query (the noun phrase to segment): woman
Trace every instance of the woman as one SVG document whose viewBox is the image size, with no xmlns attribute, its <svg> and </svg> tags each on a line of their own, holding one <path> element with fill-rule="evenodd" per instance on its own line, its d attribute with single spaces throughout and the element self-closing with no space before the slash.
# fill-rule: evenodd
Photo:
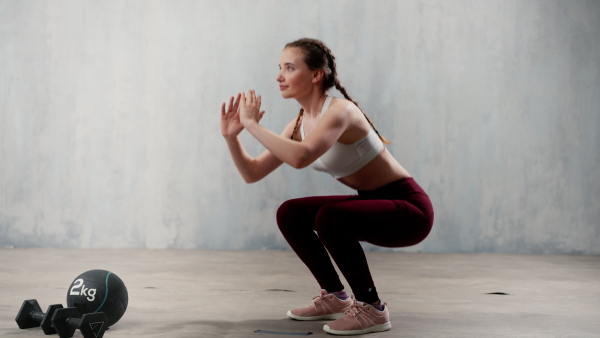
<svg viewBox="0 0 600 338">
<path fill-rule="evenodd" d="M 243 179 L 249 183 L 260 180 L 284 163 L 300 169 L 309 166 L 317 170 L 328 172 L 340 182 L 356 190 L 357 195 L 308 197 L 285 201 L 277 211 L 278 226 L 292 248 L 313 274 L 322 290 L 309 306 L 288 311 L 287 316 L 297 320 L 313 320 L 336 319 L 323 327 L 326 332 L 341 335 L 351 335 L 390 330 L 388 306 L 379 299 L 360 241 L 384 247 L 403 247 L 420 243 L 429 233 L 433 223 L 433 208 L 427 195 L 404 168 L 397 162 L 384 146 L 387 140 L 379 134 L 370 120 L 350 97 L 337 78 L 335 59 L 328 47 L 320 41 L 312 39 L 300 39 L 286 45 L 282 53 L 277 79 L 283 98 L 295 98 L 302 107 L 298 116 L 287 124 L 280 136 L 258 124 L 265 111 L 260 111 L 261 99 L 252 89 L 246 94 L 239 94 L 221 107 L 221 132 L 225 139 L 234 162 Z M 251 133 L 267 149 L 255 159 L 247 155 L 237 135 L 244 129 Z M 330 259 L 328 252 L 350 285 L 355 296 L 348 297 Z M 346 99 L 329 97 L 326 92 L 334 86 Z"/>
</svg>

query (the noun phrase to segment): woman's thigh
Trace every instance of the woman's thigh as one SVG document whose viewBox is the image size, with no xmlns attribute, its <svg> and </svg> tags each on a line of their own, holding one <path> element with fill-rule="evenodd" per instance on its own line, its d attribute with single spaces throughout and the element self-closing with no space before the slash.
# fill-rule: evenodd
<svg viewBox="0 0 600 338">
<path fill-rule="evenodd" d="M 316 229 L 320 237 L 333 236 L 351 238 L 355 240 L 368 242 L 378 246 L 391 247 L 402 247 L 414 245 L 422 241 L 430 232 L 434 217 L 424 215 L 421 210 L 407 201 L 399 200 L 370 200 L 348 199 L 328 203 L 320 207 L 316 219 Z"/>
<path fill-rule="evenodd" d="M 316 196 L 293 199 L 284 202 L 279 208 L 277 212 L 277 221 L 280 228 L 290 226 L 299 227 L 297 226 L 308 227 L 313 230 L 315 229 L 315 219 L 320 209 L 327 204 L 351 200 L 357 197 L 356 195 L 338 195 L 334 196 Z"/>
</svg>

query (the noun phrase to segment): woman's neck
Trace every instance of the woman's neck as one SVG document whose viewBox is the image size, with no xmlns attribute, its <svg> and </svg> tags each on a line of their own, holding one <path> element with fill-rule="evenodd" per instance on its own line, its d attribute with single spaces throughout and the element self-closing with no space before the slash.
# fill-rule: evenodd
<svg viewBox="0 0 600 338">
<path fill-rule="evenodd" d="M 325 92 L 318 91 L 320 92 L 314 92 L 302 98 L 295 98 L 304 110 L 304 114 L 312 117 L 316 117 L 320 115 L 322 108 L 327 96 Z"/>
</svg>

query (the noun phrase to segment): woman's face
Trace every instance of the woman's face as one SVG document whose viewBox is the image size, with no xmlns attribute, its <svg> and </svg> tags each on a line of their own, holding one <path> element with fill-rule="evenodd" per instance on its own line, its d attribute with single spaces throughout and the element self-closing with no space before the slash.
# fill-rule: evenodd
<svg viewBox="0 0 600 338">
<path fill-rule="evenodd" d="M 279 65 L 280 71 L 276 79 L 279 83 L 280 89 L 283 98 L 296 98 L 308 95 L 313 88 L 313 77 L 314 71 L 311 71 L 303 60 L 303 54 L 300 49 L 293 47 L 284 48 Z"/>
</svg>

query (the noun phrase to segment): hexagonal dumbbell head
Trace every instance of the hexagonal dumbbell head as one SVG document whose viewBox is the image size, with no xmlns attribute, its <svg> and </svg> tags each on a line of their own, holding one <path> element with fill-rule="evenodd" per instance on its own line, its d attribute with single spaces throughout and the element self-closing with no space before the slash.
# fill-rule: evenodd
<svg viewBox="0 0 600 338">
<path fill-rule="evenodd" d="M 40 323 L 40 325 L 45 335 L 49 335 L 56 334 L 56 330 L 53 326 L 51 320 L 53 315 L 56 310 L 61 309 L 64 307 L 60 304 L 55 304 L 49 306 L 45 314 Z"/>
<path fill-rule="evenodd" d="M 96 313 L 91 313 L 83 315 L 81 321 L 78 325 L 80 331 L 85 338 L 102 338 L 107 326 L 106 317 L 105 313 L 101 312 Z"/>
<path fill-rule="evenodd" d="M 81 316 L 77 308 L 64 308 L 55 311 L 52 317 L 52 323 L 56 330 L 60 338 L 67 338 L 72 337 L 76 329 L 79 329 L 84 338 L 102 338 L 106 328 L 106 317 L 104 313 L 91 313 Z"/>
<path fill-rule="evenodd" d="M 51 319 L 55 310 L 62 308 L 64 307 L 59 304 L 50 305 L 47 310 L 46 313 L 42 312 L 37 300 L 33 299 L 24 301 L 20 310 L 15 319 L 20 329 L 23 329 L 41 326 L 43 331 L 46 335 L 55 334 L 56 330 L 52 327 Z"/>
<path fill-rule="evenodd" d="M 36 299 L 30 300 L 25 300 L 22 305 L 17 315 L 16 319 L 15 319 L 20 329 L 24 329 L 29 328 L 36 327 L 40 326 L 41 319 L 36 321 L 37 317 L 36 315 L 34 319 L 34 314 L 39 313 L 43 313 Z"/>
</svg>

